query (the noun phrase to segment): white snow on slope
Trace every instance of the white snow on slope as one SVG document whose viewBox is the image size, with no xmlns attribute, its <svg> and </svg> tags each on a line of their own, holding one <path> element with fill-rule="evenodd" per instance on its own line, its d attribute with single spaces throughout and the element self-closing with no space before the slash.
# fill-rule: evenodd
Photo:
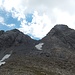
<svg viewBox="0 0 75 75">
<path fill-rule="evenodd" d="M 0 66 L 4 64 L 5 64 L 5 62 L 1 62 L 0 60 Z"/>
<path fill-rule="evenodd" d="M 43 47 L 44 43 L 40 43 L 34 46 L 39 50 L 42 50 L 42 45 Z"/>
<path fill-rule="evenodd" d="M 9 58 L 11 54 L 6 54 L 0 61 L 0 66 L 6 63 L 7 62 L 3 61 Z"/>
<path fill-rule="evenodd" d="M 2 58 L 1 62 L 4 61 L 4 60 L 9 58 L 11 54 L 7 54 Z"/>
</svg>

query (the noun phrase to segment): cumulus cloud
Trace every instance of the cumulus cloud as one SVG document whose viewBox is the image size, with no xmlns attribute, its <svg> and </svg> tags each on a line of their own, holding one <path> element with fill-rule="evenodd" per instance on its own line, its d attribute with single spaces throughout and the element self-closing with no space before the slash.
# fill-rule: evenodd
<svg viewBox="0 0 75 75">
<path fill-rule="evenodd" d="M 56 24 L 65 24 L 69 26 L 71 28 L 75 28 L 75 14 L 71 14 L 68 12 L 60 10 L 56 8 L 53 10 L 54 15 L 56 19 Z"/>
<path fill-rule="evenodd" d="M 20 30 L 26 34 L 31 34 L 36 37 L 41 38 L 47 34 L 49 32 L 50 28 L 52 28 L 53 25 L 51 23 L 50 18 L 48 18 L 48 16 L 44 14 L 42 16 L 38 15 L 38 12 L 36 10 L 33 14 L 33 18 L 31 23 L 26 23 L 26 21 L 24 19 L 21 23 L 21 28 L 18 29 Z"/>
<path fill-rule="evenodd" d="M 12 17 L 15 18 L 19 19 L 17 20 L 21 22 L 20 28 L 17 28 L 22 31 L 26 34 L 31 34 L 33 36 L 40 38 L 44 37 L 50 30 L 55 24 L 64 23 L 62 24 L 67 24 L 69 27 L 74 28 L 75 28 L 74 23 L 75 25 L 75 18 L 74 20 L 75 16 L 75 9 L 74 11 L 75 4 L 75 0 L 52 0 L 54 1 L 50 0 L 14 0 L 16 1 L 12 0 L 0 0 L 0 5 L 2 9 L 8 11 L 6 12 L 12 13 Z M 31 13 L 33 14 L 33 18 L 31 23 L 27 23 L 26 20 L 26 15 L 27 13 Z M 11 26 L 13 26 L 12 24 Z"/>
<path fill-rule="evenodd" d="M 4 23 L 4 18 L 0 16 L 0 22 L 1 24 Z"/>
</svg>

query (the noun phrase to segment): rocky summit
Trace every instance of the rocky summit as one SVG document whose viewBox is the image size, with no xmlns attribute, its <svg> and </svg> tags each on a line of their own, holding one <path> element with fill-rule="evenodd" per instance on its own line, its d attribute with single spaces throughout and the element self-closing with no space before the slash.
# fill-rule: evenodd
<svg viewBox="0 0 75 75">
<path fill-rule="evenodd" d="M 56 25 L 55 25 L 45 37 L 40 40 L 38 40 L 38 41 L 31 38 L 27 35 L 23 34 L 23 33 L 16 29 L 10 30 L 11 31 L 6 31 L 6 32 L 2 30 L 0 32 L 0 75 L 75 75 L 75 30 L 70 28 L 66 25 L 60 24 Z"/>
</svg>

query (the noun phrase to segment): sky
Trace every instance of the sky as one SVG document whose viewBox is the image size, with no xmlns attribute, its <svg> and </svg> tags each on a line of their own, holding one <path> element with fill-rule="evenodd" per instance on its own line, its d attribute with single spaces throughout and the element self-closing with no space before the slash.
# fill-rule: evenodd
<svg viewBox="0 0 75 75">
<path fill-rule="evenodd" d="M 35 39 L 39 40 L 37 39 L 42 39 L 56 24 L 64 24 L 69 25 L 67 26 L 73 29 L 75 29 L 75 0 L 0 0 L 0 30 L 10 30 L 15 28 L 19 30 L 25 34 L 29 35 L 31 38 Z"/>
</svg>

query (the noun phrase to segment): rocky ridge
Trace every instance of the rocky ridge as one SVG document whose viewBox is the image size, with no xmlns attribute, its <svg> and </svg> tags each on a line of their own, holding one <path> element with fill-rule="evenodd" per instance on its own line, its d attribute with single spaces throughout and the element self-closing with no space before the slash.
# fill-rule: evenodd
<svg viewBox="0 0 75 75">
<path fill-rule="evenodd" d="M 12 52 L 12 53 L 9 59 L 6 60 L 6 64 L 5 64 L 0 67 L 0 71 L 1 75 L 75 75 L 75 45 L 75 30 L 70 28 L 66 25 L 60 24 L 62 25 L 55 25 L 46 36 L 42 39 L 38 41 L 32 39 L 27 35 L 23 34 L 23 33 L 16 29 L 15 29 L 8 31 L 4 32 L 2 29 L 0 32 L 0 59 L 6 54 Z"/>
</svg>

